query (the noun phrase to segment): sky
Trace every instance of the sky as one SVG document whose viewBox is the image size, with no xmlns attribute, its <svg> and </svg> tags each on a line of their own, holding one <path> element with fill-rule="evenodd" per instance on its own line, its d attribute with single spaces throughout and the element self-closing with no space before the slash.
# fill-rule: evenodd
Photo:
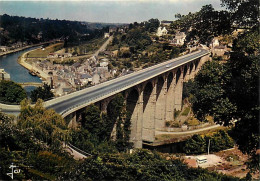
<svg viewBox="0 0 260 181">
<path fill-rule="evenodd" d="M 5 1 L 0 0 L 0 15 L 4 14 L 37 18 L 42 18 L 74 20 L 92 22 L 115 23 L 129 23 L 146 21 L 152 18 L 157 18 L 160 20 L 174 20 L 174 15 L 178 13 L 183 14 L 187 14 L 190 12 L 195 12 L 200 10 L 203 5 L 212 4 L 216 10 L 221 9 L 221 0 L 134 0 L 85 0 L 86 1 L 73 0 L 65 1 L 61 0 L 51 1 L 53 0 L 30 1 L 24 1 L 20 0 L 14 1 L 9 0 Z"/>
</svg>

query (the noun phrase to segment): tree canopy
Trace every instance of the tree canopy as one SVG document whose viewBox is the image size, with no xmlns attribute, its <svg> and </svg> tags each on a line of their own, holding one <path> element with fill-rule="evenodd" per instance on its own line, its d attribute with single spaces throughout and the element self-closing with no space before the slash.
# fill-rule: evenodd
<svg viewBox="0 0 260 181">
<path fill-rule="evenodd" d="M 226 6 L 226 8 L 230 10 L 232 17 L 232 19 L 236 26 L 241 27 L 250 27 L 257 26 L 257 25 L 259 22 L 259 1 L 257 0 L 221 0 L 222 4 L 222 6 Z"/>
<path fill-rule="evenodd" d="M 67 137 L 66 125 L 62 117 L 53 110 L 51 109 L 45 109 L 43 106 L 43 102 L 40 98 L 33 107 L 30 105 L 30 101 L 26 99 L 24 99 L 21 103 L 21 111 L 19 115 L 18 122 L 18 126 L 23 129 L 28 129 L 26 128 L 32 129 L 32 132 L 35 137 L 40 140 L 46 143 L 46 144 L 58 147 L 61 145 L 61 141 L 64 141 Z"/>
<path fill-rule="evenodd" d="M 0 82 L 0 102 L 6 103 L 10 103 L 19 104 L 23 99 L 27 97 L 26 92 L 20 85 L 12 81 L 2 80 Z"/>
<path fill-rule="evenodd" d="M 259 53 L 258 50 L 251 47 L 257 47 L 249 41 L 247 46 L 240 46 L 251 38 L 244 38 L 249 34 L 254 35 L 254 31 L 252 28 L 251 32 L 246 32 L 245 36 L 239 36 L 233 48 L 235 51 L 231 53 L 230 59 L 224 64 L 216 61 L 208 62 L 204 64 L 201 70 L 195 78 L 194 81 L 198 90 L 197 91 L 193 91 L 195 99 L 193 106 L 194 112 L 199 119 L 203 119 L 208 115 L 213 116 L 214 120 L 219 123 L 224 123 L 224 125 L 230 125 L 232 119 L 238 120 L 235 124 L 234 133 L 236 142 L 241 150 L 251 156 L 252 161 L 250 166 L 255 168 L 259 167 L 259 156 L 257 156 L 256 152 L 259 147 L 259 112 L 260 108 L 259 103 L 259 84 L 260 66 L 258 58 Z"/>
<path fill-rule="evenodd" d="M 44 84 L 42 87 L 38 87 L 34 90 L 31 93 L 30 97 L 32 102 L 36 102 L 39 99 L 41 99 L 45 101 L 46 100 L 48 100 L 54 97 L 54 95 L 52 91 L 51 90 L 51 86 L 45 83 Z"/>
</svg>

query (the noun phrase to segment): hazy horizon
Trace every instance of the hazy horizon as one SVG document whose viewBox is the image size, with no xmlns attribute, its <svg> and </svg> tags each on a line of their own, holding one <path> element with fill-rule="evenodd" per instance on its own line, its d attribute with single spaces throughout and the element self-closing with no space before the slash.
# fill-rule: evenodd
<svg viewBox="0 0 260 181">
<path fill-rule="evenodd" d="M 208 4 L 212 4 L 215 9 L 221 9 L 220 0 L 185 0 L 179 1 L 175 0 L 159 1 L 151 1 L 147 0 L 135 1 L 125 1 L 121 0 L 113 1 L 108 1 L 102 0 L 104 1 L 0 1 L 0 14 L 6 14 L 14 16 L 20 16 L 36 18 L 47 18 L 52 19 L 84 21 L 89 22 L 112 23 L 131 23 L 136 21 L 139 22 L 146 21 L 152 18 L 157 18 L 160 20 L 174 20 L 174 15 L 178 13 L 184 14 L 188 14 L 190 12 L 195 12 L 200 10 L 202 6 Z"/>
</svg>

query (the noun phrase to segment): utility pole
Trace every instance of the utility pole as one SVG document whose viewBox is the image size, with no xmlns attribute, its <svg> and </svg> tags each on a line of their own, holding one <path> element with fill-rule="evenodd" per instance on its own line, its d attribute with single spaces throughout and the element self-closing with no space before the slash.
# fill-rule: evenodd
<svg viewBox="0 0 260 181">
<path fill-rule="evenodd" d="M 209 138 L 208 149 L 208 156 L 209 154 L 210 144 L 210 140 Z"/>
</svg>

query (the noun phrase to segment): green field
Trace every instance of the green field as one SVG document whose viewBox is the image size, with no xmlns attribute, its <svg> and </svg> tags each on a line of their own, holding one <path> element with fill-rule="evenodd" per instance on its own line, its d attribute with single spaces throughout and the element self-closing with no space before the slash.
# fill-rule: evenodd
<svg viewBox="0 0 260 181">
<path fill-rule="evenodd" d="M 103 38 L 99 38 L 91 40 L 81 45 L 76 46 L 68 48 L 67 48 L 65 52 L 72 53 L 72 54 L 75 53 L 79 55 L 93 54 L 96 50 L 98 50 L 107 39 L 105 39 L 102 37 Z"/>
<path fill-rule="evenodd" d="M 51 53 L 55 52 L 61 49 L 62 48 L 63 48 L 64 43 L 62 42 L 63 43 L 58 43 L 52 44 L 43 49 L 40 48 L 33 51 L 27 54 L 27 57 L 30 58 L 47 58 L 48 54 Z"/>
</svg>

